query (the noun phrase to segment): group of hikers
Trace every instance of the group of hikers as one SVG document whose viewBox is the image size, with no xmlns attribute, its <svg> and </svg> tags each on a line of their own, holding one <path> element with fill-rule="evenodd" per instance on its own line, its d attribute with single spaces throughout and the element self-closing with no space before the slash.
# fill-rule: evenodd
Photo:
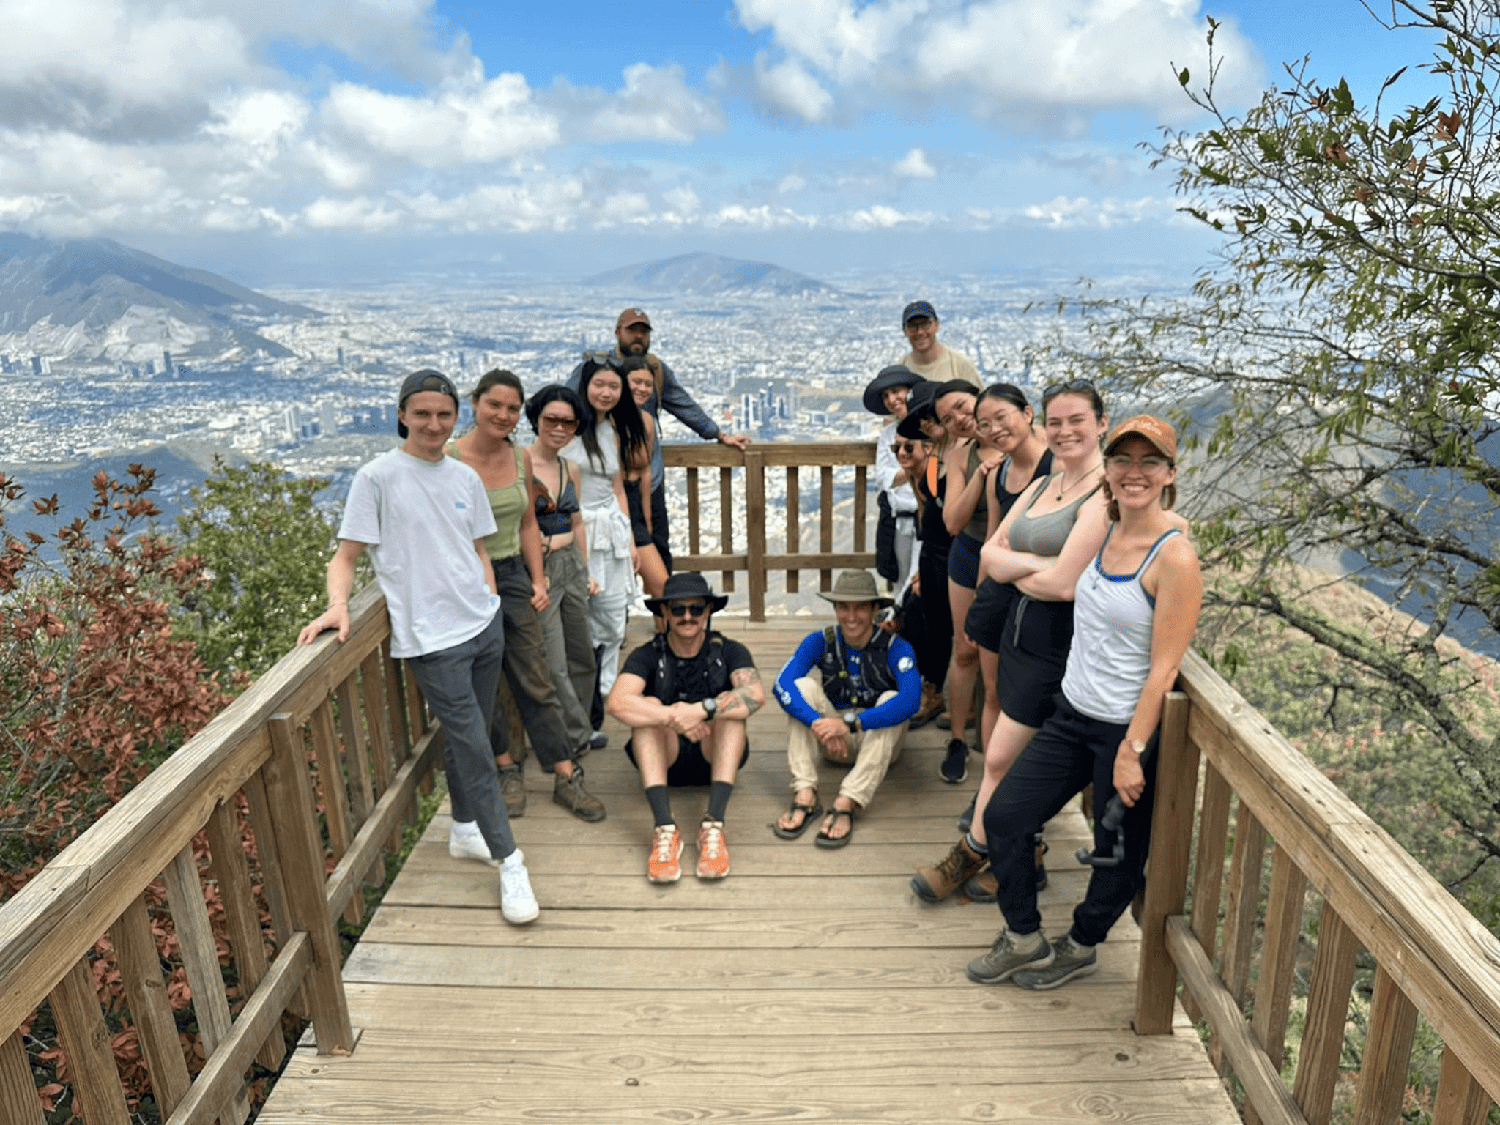
<svg viewBox="0 0 1500 1125">
<path fill-rule="evenodd" d="M 976 717 L 983 778 L 946 856 L 913 875 L 911 889 L 926 903 L 958 893 L 998 904 L 1005 924 L 991 950 L 968 964 L 971 980 L 1048 989 L 1095 970 L 1097 945 L 1134 898 L 1144 874 L 1160 709 L 1196 627 L 1203 585 L 1185 520 L 1174 513 L 1177 437 L 1169 423 L 1141 414 L 1110 428 L 1101 394 L 1087 379 L 1058 383 L 1041 392 L 1039 420 L 1026 393 L 1007 382 L 981 388 L 973 363 L 939 343 L 935 308 L 916 300 L 901 315 L 910 350 L 866 387 L 865 407 L 893 419 L 877 437 L 878 567 L 889 593 L 868 570 L 843 570 L 826 593 L 837 620 L 805 636 L 770 689 L 786 715 L 791 802 L 771 831 L 789 841 L 814 828 L 818 847 L 846 847 L 911 728 L 946 716 L 951 736 L 939 773 L 952 785 L 968 777 L 968 725 Z M 526 808 L 520 756 L 528 738 L 541 767 L 554 775 L 554 801 L 588 822 L 605 818 L 605 806 L 584 787 L 583 754 L 605 746 L 604 713 L 631 729 L 624 750 L 637 768 L 653 819 L 645 870 L 651 883 L 678 882 L 685 839 L 672 813 L 671 788 L 708 786 L 708 808 L 696 831 L 696 877 L 721 881 L 731 870 L 725 822 L 738 770 L 748 756 L 747 719 L 766 703 L 766 690 L 747 647 L 713 628 L 727 601 L 698 573 L 672 572 L 658 423 L 663 408 L 703 437 L 744 449 L 749 437 L 722 432 L 650 349 L 650 317 L 634 307 L 617 317 L 613 351 L 587 355 L 566 381 L 526 394 L 514 373 L 492 370 L 473 389 L 474 427 L 454 441 L 460 393 L 443 373 L 423 369 L 405 379 L 398 396 L 398 446 L 361 467 L 351 485 L 328 574 L 329 608 L 301 631 L 301 644 L 330 629 L 347 638 L 356 559 L 367 550 L 390 613 L 392 657 L 403 659 L 446 734 L 444 754 L 452 805 L 449 854 L 498 866 L 503 917 L 517 925 L 540 913 L 510 822 Z M 1036 895 L 1045 882 L 1043 825 L 1090 784 L 1098 810 L 1117 796 L 1124 823 L 1095 819 L 1095 852 L 1117 858 L 1095 868 L 1068 933 L 1050 942 L 1042 933 Z M 657 631 L 620 661 L 637 575 Z M 819 793 L 819 758 L 845 771 L 826 811 Z M 525 449 L 511 438 L 523 412 L 536 438 Z"/>
</svg>

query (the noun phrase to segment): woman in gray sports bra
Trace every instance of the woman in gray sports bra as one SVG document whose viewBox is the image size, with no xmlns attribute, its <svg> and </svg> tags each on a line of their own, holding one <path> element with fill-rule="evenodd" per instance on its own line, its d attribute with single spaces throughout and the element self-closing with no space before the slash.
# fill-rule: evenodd
<svg viewBox="0 0 1500 1125">
<path fill-rule="evenodd" d="M 912 891 L 925 901 L 940 901 L 983 871 L 988 859 L 981 813 L 1002 776 L 1050 712 L 1062 678 L 1072 634 L 1072 598 L 1075 583 L 1104 540 L 1108 527 L 1107 509 L 1098 488 L 1102 477 L 1101 442 L 1108 426 L 1102 399 L 1092 383 L 1082 380 L 1048 386 L 1042 397 L 1048 447 L 1053 455 L 1053 473 L 1032 485 L 1014 504 L 996 536 L 982 550 L 985 571 L 998 582 L 1013 582 L 1021 594 L 1013 601 L 1000 639 L 998 684 L 1001 713 L 985 749 L 985 767 L 972 826 L 939 864 L 919 867 L 911 882 Z M 980 898 L 994 898 L 987 887 L 975 886 Z"/>
</svg>

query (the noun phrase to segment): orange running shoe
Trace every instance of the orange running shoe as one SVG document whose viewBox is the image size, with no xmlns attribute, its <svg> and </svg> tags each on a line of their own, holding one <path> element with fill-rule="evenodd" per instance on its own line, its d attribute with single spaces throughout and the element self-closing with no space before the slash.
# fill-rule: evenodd
<svg viewBox="0 0 1500 1125">
<path fill-rule="evenodd" d="M 681 877 L 680 855 L 683 849 L 682 835 L 675 825 L 665 825 L 654 828 L 647 868 L 648 880 L 656 884 L 676 883 Z"/>
<path fill-rule="evenodd" d="M 702 880 L 715 880 L 725 878 L 729 872 L 730 859 L 722 821 L 704 820 L 699 827 L 697 842 L 698 848 L 697 877 Z"/>
</svg>

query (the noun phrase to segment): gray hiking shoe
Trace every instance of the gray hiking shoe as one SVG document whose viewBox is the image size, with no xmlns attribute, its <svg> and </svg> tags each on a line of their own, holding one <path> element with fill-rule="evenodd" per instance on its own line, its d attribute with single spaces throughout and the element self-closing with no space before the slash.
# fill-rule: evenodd
<svg viewBox="0 0 1500 1125">
<path fill-rule="evenodd" d="M 499 777 L 502 793 L 508 816 L 512 818 L 520 817 L 524 814 L 527 803 L 527 793 L 524 783 L 522 767 L 517 764 L 499 767 Z"/>
<path fill-rule="evenodd" d="M 606 811 L 603 802 L 586 791 L 583 784 L 584 768 L 575 764 L 571 776 L 555 775 L 553 801 L 587 822 L 598 822 L 606 818 Z"/>
<path fill-rule="evenodd" d="M 1070 934 L 1058 940 L 1052 947 L 1053 957 L 1050 963 L 1044 967 L 1026 967 L 1015 972 L 1013 979 L 1018 986 L 1031 990 L 1049 990 L 1060 986 L 1076 978 L 1094 973 L 1098 968 L 1096 947 L 1081 945 L 1073 942 Z"/>
<path fill-rule="evenodd" d="M 1014 935 L 1005 929 L 999 935 L 988 953 L 970 962 L 966 973 L 972 981 L 984 984 L 996 984 L 1002 982 L 1024 967 L 1049 964 L 1053 956 L 1052 948 L 1040 930 L 1031 935 Z"/>
</svg>

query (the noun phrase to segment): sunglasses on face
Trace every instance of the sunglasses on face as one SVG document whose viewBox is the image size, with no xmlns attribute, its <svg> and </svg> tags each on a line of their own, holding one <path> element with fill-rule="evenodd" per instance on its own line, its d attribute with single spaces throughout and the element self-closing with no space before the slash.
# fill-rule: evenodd
<svg viewBox="0 0 1500 1125">
<path fill-rule="evenodd" d="M 671 616 L 676 617 L 688 616 L 695 618 L 703 616 L 708 606 L 704 603 L 692 603 L 674 602 L 668 604 L 667 609 Z"/>
<path fill-rule="evenodd" d="M 542 425 L 572 429 L 577 427 L 577 419 L 573 417 L 551 416 L 543 414 L 539 420 Z"/>
<path fill-rule="evenodd" d="M 893 451 L 899 455 L 909 455 L 918 451 L 921 447 L 923 443 L 916 441 L 906 441 L 893 443 Z"/>
</svg>

